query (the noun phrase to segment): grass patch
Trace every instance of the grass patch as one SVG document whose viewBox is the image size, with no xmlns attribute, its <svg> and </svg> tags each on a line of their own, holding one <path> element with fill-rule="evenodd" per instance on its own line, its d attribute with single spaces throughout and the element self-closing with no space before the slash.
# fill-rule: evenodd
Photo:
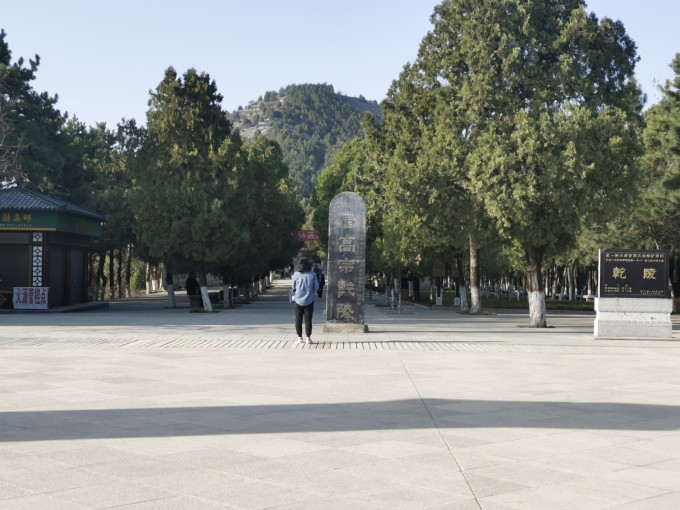
<svg viewBox="0 0 680 510">
<path fill-rule="evenodd" d="M 522 297 L 518 300 L 505 297 L 481 297 L 481 303 L 483 308 L 492 309 L 516 309 L 529 310 L 528 298 Z M 565 300 L 557 300 L 546 297 L 546 310 L 553 310 L 582 311 L 594 311 L 594 303 L 591 301 L 575 300 L 571 301 Z"/>
<path fill-rule="evenodd" d="M 528 298 L 522 297 L 518 300 L 503 296 L 498 297 L 488 296 L 481 298 L 481 305 L 483 309 L 491 310 L 498 309 L 504 309 L 529 310 Z M 571 301 L 546 298 L 546 310 L 553 310 L 580 311 L 594 311 L 594 303 L 590 301 L 577 300 Z M 453 307 L 454 295 L 453 291 L 445 291 L 443 298 L 443 307 Z M 428 299 L 417 303 L 427 306 L 434 306 Z M 471 298 L 468 293 L 468 307 L 471 303 Z"/>
</svg>

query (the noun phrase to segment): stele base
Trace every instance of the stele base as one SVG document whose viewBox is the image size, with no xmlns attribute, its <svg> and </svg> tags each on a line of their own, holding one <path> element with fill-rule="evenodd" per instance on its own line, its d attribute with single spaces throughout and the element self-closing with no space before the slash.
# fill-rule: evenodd
<svg viewBox="0 0 680 510">
<path fill-rule="evenodd" d="M 328 321 L 323 324 L 323 333 L 368 333 L 368 325 L 359 323 L 338 322 Z"/>
<path fill-rule="evenodd" d="M 660 298 L 615 298 L 595 298 L 594 307 L 597 314 L 594 324 L 594 339 L 672 339 L 672 323 L 670 315 L 672 311 L 672 300 Z"/>
</svg>

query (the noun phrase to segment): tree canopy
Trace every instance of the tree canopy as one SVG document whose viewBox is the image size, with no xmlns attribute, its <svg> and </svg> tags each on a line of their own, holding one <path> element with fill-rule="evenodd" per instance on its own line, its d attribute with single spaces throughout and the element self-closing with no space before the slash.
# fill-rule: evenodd
<svg viewBox="0 0 680 510">
<path fill-rule="evenodd" d="M 583 223 L 602 221 L 634 192 L 640 143 L 642 97 L 632 72 L 638 59 L 635 46 L 621 23 L 586 13 L 582 0 L 516 2 L 508 0 L 445 0 L 434 10 L 432 30 L 422 42 L 416 63 L 407 67 L 391 89 L 386 107 L 400 112 L 401 124 L 389 125 L 405 182 L 422 179 L 423 188 L 436 187 L 439 174 L 450 184 L 464 183 L 474 202 L 480 204 L 499 235 L 518 241 L 527 255 L 529 295 L 534 297 L 531 313 L 531 325 L 546 326 L 541 261 L 546 252 L 572 245 Z M 414 210 L 408 192 L 401 195 Z M 419 167 L 410 179 L 410 169 Z"/>
<path fill-rule="evenodd" d="M 644 113 L 646 125 L 644 135 L 645 154 L 643 158 L 644 178 L 641 184 L 641 192 L 635 204 L 636 214 L 631 214 L 630 218 L 633 228 L 628 234 L 629 242 L 636 242 L 650 248 L 676 250 L 680 248 L 680 70 L 680 53 L 677 53 L 671 65 L 675 76 L 661 87 L 663 98 Z"/>
<path fill-rule="evenodd" d="M 173 68 L 168 68 L 163 79 L 149 101 L 150 107 L 147 118 L 147 138 L 135 164 L 135 184 L 132 200 L 137 235 L 151 257 L 164 261 L 175 269 L 228 274 L 247 272 L 253 274 L 267 270 L 271 259 L 277 255 L 299 219 L 293 198 L 283 182 L 287 174 L 279 146 L 260 137 L 245 143 L 237 133 L 232 132 L 231 124 L 220 105 L 222 99 L 209 75 L 190 69 L 180 78 Z"/>
<path fill-rule="evenodd" d="M 70 153 L 72 146 L 67 132 L 63 129 L 67 118 L 56 107 L 58 96 L 51 96 L 46 92 L 39 93 L 33 89 L 31 82 L 35 80 L 40 63 L 38 54 L 28 61 L 27 67 L 23 58 L 13 61 L 4 30 L 0 30 L 0 140 L 0 182 L 12 182 L 22 184 L 37 191 L 46 192 L 68 199 L 71 192 L 66 183 L 78 172 Z"/>
</svg>

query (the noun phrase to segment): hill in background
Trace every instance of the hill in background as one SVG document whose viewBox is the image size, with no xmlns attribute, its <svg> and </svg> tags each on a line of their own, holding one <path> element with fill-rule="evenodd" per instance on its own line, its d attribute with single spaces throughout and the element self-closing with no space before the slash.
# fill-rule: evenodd
<svg viewBox="0 0 680 510">
<path fill-rule="evenodd" d="M 332 156 L 346 143 L 356 137 L 364 137 L 360 122 L 366 113 L 372 114 L 378 122 L 382 121 L 381 111 L 377 102 L 355 97 L 345 96 L 335 92 L 331 84 L 292 84 L 276 92 L 270 91 L 263 96 L 231 114 L 231 120 L 243 137 L 249 138 L 258 133 L 278 142 L 282 149 L 285 161 L 290 169 L 290 179 L 298 195 L 302 198 L 311 196 L 315 176 L 330 163 Z"/>
</svg>

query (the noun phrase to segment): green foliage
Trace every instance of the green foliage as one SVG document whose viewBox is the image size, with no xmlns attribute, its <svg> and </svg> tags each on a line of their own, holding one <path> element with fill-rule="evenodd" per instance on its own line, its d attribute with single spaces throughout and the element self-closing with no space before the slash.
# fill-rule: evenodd
<svg viewBox="0 0 680 510">
<path fill-rule="evenodd" d="M 515 280 L 523 280 L 525 269 L 525 260 L 522 248 L 516 242 L 505 242 L 503 243 L 491 244 L 480 251 L 480 265 L 485 276 L 494 280 L 499 280 L 502 278 L 509 278 Z"/>
<path fill-rule="evenodd" d="M 310 204 L 313 208 L 312 219 L 312 225 L 319 233 L 320 238 L 319 247 L 325 247 L 328 243 L 328 231 L 329 225 L 328 220 L 330 203 L 337 194 L 346 191 L 355 191 L 357 176 L 362 173 L 366 160 L 364 143 L 361 139 L 356 138 L 345 145 L 333 158 L 332 162 L 318 175 Z M 322 257 L 328 256 L 322 248 L 317 253 Z"/>
<path fill-rule="evenodd" d="M 314 191 L 310 204 L 312 208 L 311 219 L 312 226 L 318 231 L 321 239 L 316 248 L 317 254 L 323 258 L 327 255 L 324 248 L 328 241 L 328 218 L 330 203 L 335 196 L 344 191 L 353 191 L 363 198 L 367 207 L 367 267 L 384 269 L 387 263 L 385 257 L 387 252 L 383 241 L 382 218 L 384 210 L 381 189 L 381 174 L 378 145 L 376 141 L 380 131 L 371 116 L 367 115 L 362 124 L 365 131 L 370 135 L 364 139 L 356 138 L 348 143 L 334 156 L 330 165 L 323 170 L 316 180 Z"/>
<path fill-rule="evenodd" d="M 130 285 L 132 293 L 135 294 L 135 293 L 145 289 L 146 285 L 146 267 L 145 263 L 139 260 L 135 260 L 132 265 L 132 274 L 130 280 Z"/>
<path fill-rule="evenodd" d="M 640 92 L 632 77 L 636 56 L 634 43 L 628 38 L 621 24 L 586 15 L 583 2 L 577 1 L 549 4 L 542 1 L 516 2 L 476 2 L 448 1 L 436 10 L 435 32 L 420 51 L 425 58 L 423 67 L 440 84 L 447 83 L 458 105 L 454 115 L 465 120 L 470 136 L 462 138 L 471 148 L 465 160 L 473 194 L 478 197 L 500 233 L 542 252 L 565 248 L 573 244 L 581 223 L 599 222 L 612 215 L 633 192 L 637 169 Z M 466 34 L 453 56 L 441 49 L 458 34 Z"/>
<path fill-rule="evenodd" d="M 582 224 L 602 221 L 612 216 L 632 195 L 636 178 L 637 134 L 631 129 L 623 112 L 605 107 L 596 114 L 585 108 L 574 108 L 564 104 L 564 111 L 542 111 L 532 118 L 527 112 L 519 111 L 510 123 L 495 123 L 480 134 L 477 142 L 478 148 L 468 158 L 473 193 L 481 198 L 488 213 L 494 220 L 498 231 L 506 237 L 520 241 L 524 247 L 532 246 L 546 252 L 554 252 L 573 245 Z"/>
<path fill-rule="evenodd" d="M 137 246 L 138 252 L 141 248 L 136 241 L 133 231 L 134 217 L 129 201 L 129 194 L 133 182 L 130 168 L 134 161 L 135 156 L 144 144 L 146 134 L 146 130 L 137 126 L 133 119 L 119 124 L 115 132 L 108 131 L 103 124 L 89 130 L 88 136 L 92 139 L 92 152 L 85 160 L 85 167 L 96 176 L 90 188 L 91 196 L 89 200 L 90 207 L 105 215 L 106 220 L 102 226 L 102 236 L 92 241 L 95 250 L 100 251 L 115 249 L 130 245 Z M 143 251 L 138 255 L 144 255 Z"/>
<path fill-rule="evenodd" d="M 206 74 L 190 69 L 179 79 L 174 69 L 169 68 L 150 101 L 146 140 L 135 161 L 135 186 L 130 198 L 136 218 L 135 231 L 150 258 L 164 261 L 175 270 L 209 272 L 235 278 L 268 270 L 270 262 L 279 256 L 300 216 L 299 207 L 285 184 L 287 172 L 279 145 L 261 137 L 245 142 L 231 128 L 227 115 L 220 107 L 221 98 L 214 83 Z"/>
<path fill-rule="evenodd" d="M 0 181 L 17 182 L 29 188 L 55 195 L 70 200 L 71 184 L 78 183 L 78 174 L 80 170 L 77 163 L 77 157 L 72 154 L 71 138 L 64 129 L 66 118 L 56 108 L 57 97 L 34 91 L 30 83 L 35 79 L 41 59 L 36 55 L 25 68 L 23 57 L 13 62 L 4 30 L 0 30 L 0 134 L 1 138 L 0 159 L 8 164 L 0 164 Z"/>
<path fill-rule="evenodd" d="M 231 203 L 230 209 L 243 229 L 242 238 L 230 258 L 224 260 L 216 272 L 228 278 L 233 283 L 239 284 L 252 275 L 263 272 L 269 268 L 283 265 L 297 249 L 296 239 L 290 235 L 303 223 L 304 217 L 301 207 L 286 180 L 288 170 L 284 163 L 280 147 L 275 143 L 259 135 L 250 141 L 244 142 L 240 151 L 244 160 L 237 187 L 237 192 Z"/>
<path fill-rule="evenodd" d="M 370 111 L 379 117 L 380 113 L 377 103 L 336 94 L 331 85 L 323 84 L 314 85 L 310 84 L 297 85 L 293 84 L 286 87 L 277 93 L 271 91 L 264 94 L 264 99 L 240 112 L 243 127 L 256 127 L 260 120 L 271 122 L 266 133 L 267 137 L 278 142 L 282 149 L 285 164 L 290 168 L 290 179 L 297 196 L 307 198 L 311 197 L 315 178 L 330 162 L 334 154 L 338 152 L 343 145 L 354 138 L 362 135 L 361 120 L 365 112 Z M 242 114 L 250 112 L 247 117 Z"/>
<path fill-rule="evenodd" d="M 162 260 L 175 269 L 209 271 L 222 255 L 230 256 L 229 243 L 215 246 L 218 235 L 238 235 L 237 226 L 227 220 L 227 213 L 224 209 L 225 198 L 229 196 L 229 173 L 224 172 L 220 162 L 231 158 L 237 153 L 239 141 L 230 139 L 230 125 L 219 105 L 221 98 L 209 76 L 190 69 L 181 80 L 173 69 L 169 68 L 150 100 L 150 109 L 147 115 L 147 140 L 135 163 L 135 186 L 130 198 L 136 218 L 135 231 L 141 243 L 153 259 Z"/>
<path fill-rule="evenodd" d="M 448 103 L 444 88 L 428 84 L 417 64 L 406 66 L 398 79 L 394 82 L 383 105 L 385 124 L 369 132 L 369 136 L 377 145 L 382 156 L 381 188 L 383 193 L 383 234 L 389 259 L 394 267 L 412 267 L 425 258 L 432 258 L 432 253 L 442 256 L 448 251 L 465 247 L 468 241 L 468 234 L 473 231 L 478 238 L 483 215 L 466 190 L 468 186 L 463 163 L 466 148 L 453 137 L 449 123 L 453 116 L 442 106 Z"/>
<path fill-rule="evenodd" d="M 529 310 L 529 303 L 526 296 L 522 296 L 518 299 L 512 298 L 505 295 L 497 296 L 493 294 L 481 297 L 481 305 L 484 310 Z M 550 299 L 546 301 L 546 309 L 553 310 L 591 312 L 594 310 L 594 306 L 593 301 L 575 300 L 571 301 Z M 455 292 L 446 290 L 443 295 L 443 299 L 442 303 L 444 307 L 454 307 Z M 468 296 L 468 303 L 470 300 L 470 296 Z"/>
<path fill-rule="evenodd" d="M 278 100 L 278 93 L 274 91 L 267 91 L 264 96 L 264 101 L 266 102 L 270 102 Z"/>
<path fill-rule="evenodd" d="M 516 309 L 525 310 L 529 310 L 529 303 L 526 297 L 522 297 L 519 299 L 514 299 L 502 296 L 501 297 L 487 296 L 481 299 L 483 308 L 490 310 Z M 551 299 L 546 301 L 546 310 L 552 310 L 575 311 L 594 311 L 594 306 L 592 301 L 575 300 L 571 301 L 565 300 L 555 300 Z"/>
<path fill-rule="evenodd" d="M 583 226 L 609 221 L 634 194 L 641 146 L 638 137 L 641 126 L 641 93 L 633 77 L 637 50 L 620 23 L 586 14 L 583 1 L 546 2 L 542 0 L 446 0 L 434 9 L 433 30 L 423 39 L 416 62 L 407 66 L 392 86 L 384 103 L 385 125 L 379 146 L 385 156 L 385 175 L 380 187 L 384 193 L 384 244 L 405 262 L 418 257 L 418 250 L 427 247 L 435 251 L 462 244 L 466 227 L 475 242 L 488 217 L 499 236 L 516 241 L 527 255 L 527 285 L 542 295 L 541 261 L 544 255 L 573 247 Z M 532 324 L 543 326 L 540 310 L 532 311 Z M 535 303 L 542 308 L 542 296 Z"/>
<path fill-rule="evenodd" d="M 662 87 L 663 98 L 645 113 L 646 126 L 644 132 L 645 154 L 643 159 L 644 175 L 642 190 L 630 216 L 628 236 L 646 247 L 671 250 L 676 253 L 680 251 L 680 187 L 675 183 L 680 183 L 680 53 L 678 53 L 671 64 L 676 76 Z"/>
</svg>

